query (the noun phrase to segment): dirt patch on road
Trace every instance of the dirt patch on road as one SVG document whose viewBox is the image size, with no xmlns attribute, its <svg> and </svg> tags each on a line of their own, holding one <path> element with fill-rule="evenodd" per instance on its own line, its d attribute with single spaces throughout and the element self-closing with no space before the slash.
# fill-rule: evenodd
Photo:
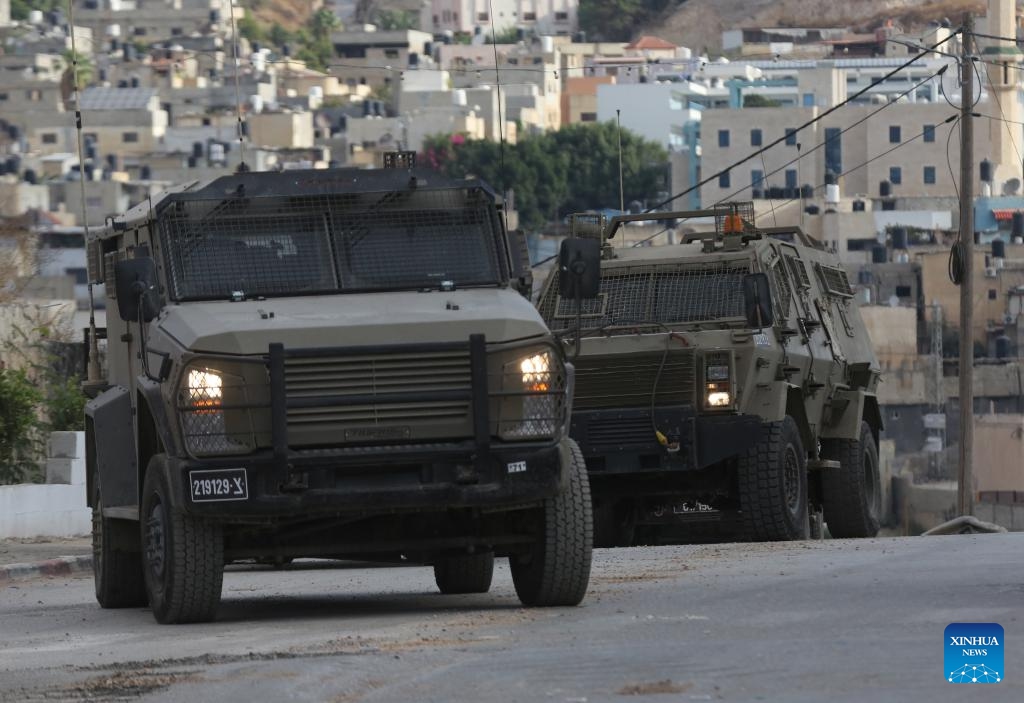
<svg viewBox="0 0 1024 703">
<path fill-rule="evenodd" d="M 169 687 L 176 684 L 198 682 L 203 680 L 197 671 L 164 671 L 140 670 L 138 671 L 120 671 L 110 674 L 91 678 L 79 683 L 63 687 L 53 693 L 60 693 L 60 700 L 77 701 L 116 701 L 137 698 Z"/>
<path fill-rule="evenodd" d="M 620 695 L 629 696 L 655 695 L 664 694 L 675 694 L 682 693 L 692 688 L 693 683 L 677 683 L 669 679 L 659 681 L 642 683 L 632 683 L 622 687 L 616 692 Z"/>
</svg>

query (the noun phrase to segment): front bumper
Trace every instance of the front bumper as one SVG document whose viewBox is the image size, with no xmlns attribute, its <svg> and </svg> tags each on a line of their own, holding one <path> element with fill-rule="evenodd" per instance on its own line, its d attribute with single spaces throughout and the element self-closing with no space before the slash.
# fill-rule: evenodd
<svg viewBox="0 0 1024 703">
<path fill-rule="evenodd" d="M 560 492 L 565 485 L 566 445 L 492 445 L 485 462 L 478 461 L 472 443 L 443 445 L 415 445 L 367 450 L 294 451 L 290 455 L 288 469 L 282 474 L 272 453 L 247 457 L 243 460 L 220 459 L 213 461 L 176 460 L 169 463 L 170 481 L 186 512 L 213 517 L 253 520 L 343 513 L 367 515 L 400 512 L 441 511 L 453 508 L 510 508 L 539 502 Z M 245 467 L 248 480 L 248 498 L 236 501 L 192 502 L 188 480 L 191 471 Z"/>
<path fill-rule="evenodd" d="M 760 441 L 762 424 L 760 417 L 740 414 L 698 415 L 690 405 L 656 406 L 653 423 L 649 408 L 628 408 L 573 411 L 569 435 L 578 442 L 592 474 L 614 474 L 671 471 L 691 471 L 705 468 L 746 451 Z M 659 443 L 655 433 L 655 427 L 667 437 L 670 443 L 678 444 L 678 451 L 671 452 Z"/>
</svg>

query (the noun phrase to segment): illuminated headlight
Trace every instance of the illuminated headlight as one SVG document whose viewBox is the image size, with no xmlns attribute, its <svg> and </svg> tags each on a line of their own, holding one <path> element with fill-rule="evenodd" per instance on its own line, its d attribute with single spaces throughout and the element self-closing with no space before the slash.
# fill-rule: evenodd
<svg viewBox="0 0 1024 703">
<path fill-rule="evenodd" d="M 534 391 L 547 391 L 550 386 L 550 352 L 544 352 L 521 360 L 519 365 L 522 376 L 522 383 L 527 390 Z"/>
<path fill-rule="evenodd" d="M 725 364 L 723 365 L 710 365 L 706 367 L 705 377 L 707 381 L 711 382 L 720 381 L 727 381 L 730 376 L 730 372 L 729 365 Z"/>
<path fill-rule="evenodd" d="M 212 409 L 221 407 L 223 392 L 223 379 L 220 374 L 209 369 L 191 369 L 188 374 L 187 383 L 187 388 L 189 400 L 192 406 L 196 408 L 207 408 Z"/>
<path fill-rule="evenodd" d="M 564 383 L 561 362 L 555 358 L 553 352 L 546 350 L 534 351 L 503 365 L 502 390 L 509 394 L 502 399 L 499 412 L 498 435 L 505 440 L 522 440 L 552 437 L 563 420 L 564 398 L 560 392 Z"/>
<path fill-rule="evenodd" d="M 720 408 L 723 407 L 728 407 L 731 403 L 731 394 L 727 391 L 712 391 L 707 394 L 707 406 Z"/>
</svg>

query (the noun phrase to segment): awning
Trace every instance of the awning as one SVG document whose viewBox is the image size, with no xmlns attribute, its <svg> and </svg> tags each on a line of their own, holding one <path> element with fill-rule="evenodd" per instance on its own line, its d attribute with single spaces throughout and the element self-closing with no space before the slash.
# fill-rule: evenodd
<svg viewBox="0 0 1024 703">
<path fill-rule="evenodd" d="M 996 220 L 1001 222 L 1004 221 L 1012 221 L 1013 215 L 1016 213 L 1020 212 L 1024 213 L 1024 209 L 1018 208 L 1004 208 L 1002 209 L 993 209 L 992 212 Z"/>
</svg>

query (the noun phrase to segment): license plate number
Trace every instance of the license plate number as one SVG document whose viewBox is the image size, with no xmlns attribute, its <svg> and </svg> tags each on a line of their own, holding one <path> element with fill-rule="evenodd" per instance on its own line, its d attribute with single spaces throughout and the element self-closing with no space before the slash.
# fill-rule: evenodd
<svg viewBox="0 0 1024 703">
<path fill-rule="evenodd" d="M 248 500 L 248 490 L 246 469 L 242 468 L 233 469 L 190 471 L 189 476 L 190 491 L 192 503 Z"/>
</svg>

